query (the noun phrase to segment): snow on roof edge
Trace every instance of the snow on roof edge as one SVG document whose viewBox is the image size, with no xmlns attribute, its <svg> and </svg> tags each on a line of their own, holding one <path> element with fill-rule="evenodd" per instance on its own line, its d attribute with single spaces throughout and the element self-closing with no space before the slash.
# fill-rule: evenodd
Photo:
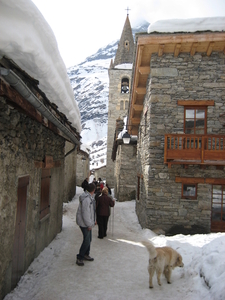
<svg viewBox="0 0 225 300">
<path fill-rule="evenodd" d="M 147 33 L 160 32 L 166 33 L 185 32 L 209 31 L 225 31 L 225 17 L 209 17 L 208 18 L 204 18 L 182 19 L 177 19 L 159 20 L 149 25 L 148 30 L 147 28 Z"/>
<path fill-rule="evenodd" d="M 5 56 L 13 60 L 18 66 L 32 77 L 39 81 L 39 87 L 50 101 L 58 106 L 58 110 L 64 114 L 77 130 L 80 134 L 81 130 L 81 120 L 80 113 L 67 72 L 65 64 L 59 52 L 57 41 L 51 28 L 41 13 L 32 1 L 28 0 L 0 0 L 1 4 L 0 15 L 0 56 Z"/>
<path fill-rule="evenodd" d="M 114 68 L 117 69 L 132 69 L 133 65 L 132 63 L 122 63 L 124 64 L 115 65 Z"/>
</svg>

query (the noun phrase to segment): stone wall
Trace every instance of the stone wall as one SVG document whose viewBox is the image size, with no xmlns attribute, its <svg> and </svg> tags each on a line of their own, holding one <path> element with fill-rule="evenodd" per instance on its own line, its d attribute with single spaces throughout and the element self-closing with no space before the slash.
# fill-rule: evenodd
<svg viewBox="0 0 225 300">
<path fill-rule="evenodd" d="M 1 151 L 0 162 L 0 168 L 1 172 L 0 181 L 0 252 L 0 300 L 11 290 L 12 266 L 12 254 L 14 239 L 15 226 L 17 211 L 17 200 L 18 178 L 25 176 L 29 176 L 29 184 L 27 188 L 26 214 L 24 248 L 24 260 L 23 271 L 25 271 L 33 260 L 52 240 L 61 230 L 62 224 L 62 208 L 64 196 L 64 139 L 56 135 L 45 127 L 21 113 L 6 102 L 6 98 L 0 97 L 0 147 Z M 50 214 L 39 221 L 40 211 L 41 177 L 41 169 L 46 155 L 54 157 L 52 161 L 57 162 L 57 167 L 51 168 L 50 191 Z"/>
<path fill-rule="evenodd" d="M 98 178 L 100 178 L 104 181 L 106 178 L 106 166 L 104 166 L 98 169 L 95 169 L 94 172 L 94 176 L 98 182 Z"/>
<path fill-rule="evenodd" d="M 90 165 L 89 156 L 88 154 L 83 152 L 84 151 L 79 151 L 77 157 L 77 169 L 76 178 L 77 186 L 81 186 L 85 178 L 89 178 L 90 174 Z"/>
<path fill-rule="evenodd" d="M 211 185 L 207 184 L 198 184 L 197 199 L 189 201 L 181 199 L 181 183 L 175 183 L 175 176 L 186 177 L 224 178 L 224 170 L 219 170 L 213 166 L 206 166 L 204 170 L 198 166 L 191 165 L 186 169 L 181 165 L 173 165 L 170 169 L 164 162 L 164 134 L 171 133 L 183 132 L 184 118 L 184 106 L 177 106 L 177 100 L 215 100 L 215 106 L 209 106 L 207 113 L 207 129 L 209 134 L 225 134 L 225 129 L 223 121 L 220 116 L 225 113 L 225 83 L 224 70 L 225 54 L 212 52 L 211 57 L 204 54 L 198 54 L 191 56 L 188 54 L 181 54 L 177 57 L 169 54 L 165 54 L 159 58 L 157 54 L 152 55 L 151 62 L 151 71 L 147 87 L 147 91 L 144 103 L 144 109 L 148 110 L 146 116 L 142 116 L 141 124 L 144 124 L 146 118 L 149 125 L 146 132 L 143 131 L 139 136 L 137 159 L 137 165 L 138 173 L 143 174 L 143 179 L 141 185 L 140 199 L 137 203 L 136 208 L 138 217 L 142 226 L 153 230 L 159 228 L 167 232 L 174 226 L 183 226 L 190 229 L 195 226 L 200 227 L 207 232 L 210 232 L 211 216 Z"/>
<path fill-rule="evenodd" d="M 114 186 L 114 163 L 111 158 L 113 146 L 115 129 L 116 120 L 119 118 L 123 119 L 127 114 L 128 109 L 125 109 L 125 102 L 128 106 L 129 98 L 129 93 L 121 93 L 121 81 L 123 77 L 129 78 L 129 88 L 131 83 L 131 70 L 109 69 L 109 88 L 108 111 L 108 122 L 107 145 L 107 155 L 106 176 L 106 180 L 111 188 Z M 121 100 L 124 104 L 123 109 L 120 108 Z"/>
<path fill-rule="evenodd" d="M 76 168 L 77 162 L 77 147 L 74 149 L 75 145 L 67 141 L 65 144 L 65 170 L 65 175 L 64 173 L 66 183 L 65 186 L 64 197 L 63 201 L 66 202 L 68 202 L 72 200 L 76 193 L 76 184 L 77 186 L 76 179 L 76 174 L 77 166 Z M 69 152 L 72 151 L 71 153 Z"/>
<path fill-rule="evenodd" d="M 130 200 L 134 200 L 136 197 L 136 186 L 137 182 L 136 163 L 136 145 L 125 145 L 123 144 L 118 146 L 116 159 L 115 166 L 115 178 L 114 195 L 117 200 L 121 202 Z"/>
</svg>

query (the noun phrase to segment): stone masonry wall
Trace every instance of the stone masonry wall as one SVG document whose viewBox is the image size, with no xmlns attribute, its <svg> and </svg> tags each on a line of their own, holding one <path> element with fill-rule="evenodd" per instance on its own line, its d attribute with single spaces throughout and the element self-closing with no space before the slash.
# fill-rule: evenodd
<svg viewBox="0 0 225 300">
<path fill-rule="evenodd" d="M 65 157 L 65 172 L 64 176 L 65 176 L 66 183 L 64 186 L 64 197 L 63 201 L 66 202 L 68 202 L 72 200 L 75 195 L 76 191 L 77 180 L 77 176 L 76 172 L 77 168 L 77 147 L 76 149 Z M 74 148 L 74 145 L 71 143 L 67 141 L 65 144 L 65 155 Z"/>
<path fill-rule="evenodd" d="M 123 201 L 134 200 L 136 196 L 136 184 L 137 180 L 136 173 L 136 145 L 125 145 L 123 144 L 118 146 L 117 153 L 117 157 L 115 165 L 115 179 L 114 194 L 118 201 L 123 202 Z"/>
<path fill-rule="evenodd" d="M 10 291 L 11 287 L 12 263 L 12 252 L 14 239 L 15 225 L 17 210 L 17 198 L 18 178 L 29 175 L 29 184 L 27 190 L 26 215 L 24 263 L 24 272 L 32 261 L 52 240 L 61 229 L 62 225 L 62 211 L 64 184 L 64 139 L 58 136 L 40 124 L 25 115 L 20 113 L 6 102 L 4 98 L 0 96 L 0 168 L 1 172 L 0 181 L 0 254 L 0 300 Z M 34 162 L 37 161 L 42 162 L 46 155 L 52 155 L 54 161 L 61 161 L 60 167 L 51 168 L 50 195 L 50 213 L 48 217 L 40 221 L 39 218 L 41 175 L 41 168 L 36 168 Z"/>
<path fill-rule="evenodd" d="M 143 174 L 143 180 L 141 198 L 137 203 L 136 208 L 138 217 L 142 226 L 153 230 L 159 228 L 167 232 L 172 226 L 180 225 L 190 229 L 194 226 L 201 226 L 206 232 L 210 232 L 211 218 L 211 185 L 207 184 L 198 184 L 197 199 L 189 201 L 181 199 L 181 183 L 175 183 L 175 176 L 186 177 L 224 178 L 224 170 L 219 170 L 212 166 L 206 166 L 204 170 L 197 166 L 191 165 L 186 169 L 179 165 L 173 165 L 170 169 L 164 162 L 164 134 L 171 133 L 183 132 L 184 118 L 184 107 L 177 105 L 177 100 L 215 100 L 215 106 L 209 106 L 207 113 L 207 134 L 225 134 L 225 129 L 223 121 L 220 116 L 225 113 L 225 81 L 224 70 L 225 54 L 213 52 L 210 57 L 205 54 L 198 54 L 191 56 L 188 54 L 180 54 L 177 58 L 169 54 L 164 54 L 161 58 L 156 54 L 152 55 L 151 62 L 151 71 L 147 87 L 147 91 L 144 104 L 144 110 L 147 109 L 147 115 L 142 117 L 141 123 L 143 125 L 146 117 L 148 126 L 146 133 L 142 132 L 139 138 L 137 158 L 137 165 L 138 173 Z"/>
</svg>

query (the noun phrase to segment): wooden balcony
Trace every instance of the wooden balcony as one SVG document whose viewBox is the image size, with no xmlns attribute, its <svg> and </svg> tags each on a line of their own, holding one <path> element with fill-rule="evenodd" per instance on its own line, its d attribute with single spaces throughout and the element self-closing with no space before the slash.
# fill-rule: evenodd
<svg viewBox="0 0 225 300">
<path fill-rule="evenodd" d="M 219 166 L 225 166 L 225 135 L 203 135 L 181 134 L 165 134 L 164 155 L 164 163 L 168 164 L 168 168 L 173 164 L 181 164 L 186 166 L 189 164 L 210 165 Z"/>
</svg>

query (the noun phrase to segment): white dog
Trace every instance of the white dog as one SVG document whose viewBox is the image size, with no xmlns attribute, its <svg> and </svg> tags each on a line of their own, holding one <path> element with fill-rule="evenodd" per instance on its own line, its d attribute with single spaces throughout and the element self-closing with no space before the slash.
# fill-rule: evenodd
<svg viewBox="0 0 225 300">
<path fill-rule="evenodd" d="M 164 273 L 168 283 L 171 283 L 171 276 L 172 270 L 176 267 L 183 267 L 184 265 L 182 261 L 182 256 L 175 250 L 170 247 L 156 247 L 151 243 L 148 241 L 142 241 L 141 243 L 146 247 L 149 253 L 149 264 L 148 268 L 149 276 L 149 287 L 153 289 L 152 279 L 154 275 L 154 274 L 156 270 L 158 284 L 161 285 L 161 283 L 160 278 L 162 273 Z"/>
</svg>

